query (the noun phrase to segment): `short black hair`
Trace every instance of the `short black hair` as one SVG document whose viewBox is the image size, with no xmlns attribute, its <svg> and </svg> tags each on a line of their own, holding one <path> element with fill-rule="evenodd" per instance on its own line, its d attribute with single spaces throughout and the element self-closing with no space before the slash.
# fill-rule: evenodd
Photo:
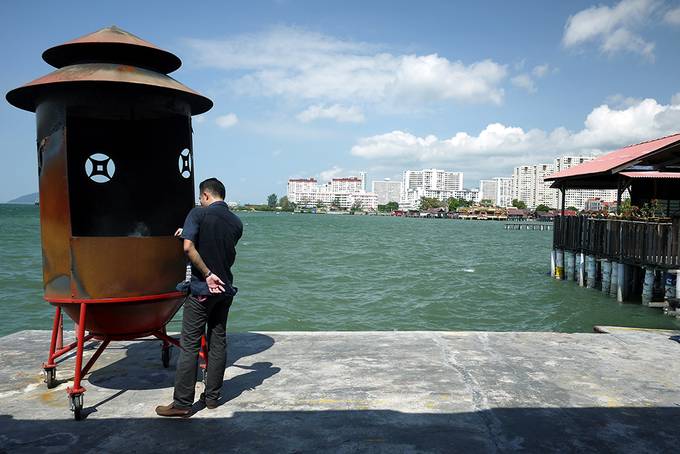
<svg viewBox="0 0 680 454">
<path fill-rule="evenodd" d="M 209 178 L 199 183 L 199 190 L 201 193 L 206 192 L 210 192 L 213 196 L 217 196 L 223 200 L 224 200 L 226 196 L 226 192 L 225 187 L 217 178 Z"/>
</svg>

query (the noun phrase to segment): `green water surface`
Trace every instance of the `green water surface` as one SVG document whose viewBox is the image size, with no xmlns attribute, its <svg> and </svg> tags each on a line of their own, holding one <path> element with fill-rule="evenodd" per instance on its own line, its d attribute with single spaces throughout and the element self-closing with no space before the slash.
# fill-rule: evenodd
<svg viewBox="0 0 680 454">
<path fill-rule="evenodd" d="M 574 283 L 556 281 L 548 276 L 552 231 L 505 231 L 500 222 L 394 218 L 390 217 L 251 213 L 239 213 L 244 223 L 244 235 L 238 246 L 235 283 L 239 290 L 230 314 L 229 329 L 233 331 L 298 330 L 458 330 L 590 332 L 595 324 L 678 329 L 678 322 L 659 311 L 636 304 L 621 304 L 597 291 L 581 288 Z M 38 207 L 22 205 L 0 205 L 0 336 L 25 329 L 47 329 L 51 327 L 52 307 L 42 300 L 42 278 Z M 179 330 L 178 316 L 170 325 L 171 330 Z"/>
</svg>

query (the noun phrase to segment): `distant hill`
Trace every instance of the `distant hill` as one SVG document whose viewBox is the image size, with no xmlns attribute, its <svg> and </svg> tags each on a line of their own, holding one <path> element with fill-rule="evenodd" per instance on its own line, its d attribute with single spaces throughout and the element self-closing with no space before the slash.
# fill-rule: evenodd
<svg viewBox="0 0 680 454">
<path fill-rule="evenodd" d="M 6 203 L 15 204 L 34 204 L 37 199 L 38 201 L 39 195 L 38 193 L 34 193 L 30 194 L 24 195 L 9 201 Z"/>
</svg>

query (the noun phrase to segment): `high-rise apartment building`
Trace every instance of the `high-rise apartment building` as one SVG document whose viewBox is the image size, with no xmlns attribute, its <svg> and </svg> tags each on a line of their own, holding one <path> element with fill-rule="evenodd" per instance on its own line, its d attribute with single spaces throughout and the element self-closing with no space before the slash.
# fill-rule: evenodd
<svg viewBox="0 0 680 454">
<path fill-rule="evenodd" d="M 355 192 L 363 190 L 363 184 L 362 180 L 358 177 L 347 177 L 343 178 L 333 178 L 330 183 L 330 188 L 331 192 Z"/>
<path fill-rule="evenodd" d="M 566 193 L 565 207 L 574 207 L 580 210 L 585 209 L 587 200 L 590 199 L 599 199 L 605 203 L 613 202 L 617 200 L 617 195 L 616 190 L 605 190 L 580 189 L 576 190 L 567 190 Z M 589 156 L 563 156 L 555 159 L 555 173 L 595 159 L 595 157 Z M 561 208 L 562 203 L 560 191 L 555 190 L 556 194 L 555 197 L 556 203 L 555 207 Z"/>
<path fill-rule="evenodd" d="M 377 203 L 380 205 L 384 205 L 390 202 L 399 202 L 400 200 L 402 189 L 402 181 L 395 181 L 388 179 L 383 180 L 374 180 L 372 183 L 372 192 L 377 195 Z"/>
<path fill-rule="evenodd" d="M 318 198 L 319 189 L 317 180 L 314 178 L 309 178 L 307 179 L 289 179 L 287 187 L 287 195 L 289 202 L 304 206 L 308 205 L 313 206 L 316 202 Z"/>
<path fill-rule="evenodd" d="M 498 183 L 494 178 L 489 180 L 480 180 L 479 195 L 481 201 L 488 200 L 494 205 L 497 205 L 497 197 Z"/>
<path fill-rule="evenodd" d="M 377 196 L 373 193 L 364 190 L 365 182 L 361 177 L 334 178 L 321 186 L 315 178 L 301 179 L 289 179 L 287 194 L 289 201 L 301 207 L 308 207 L 323 206 L 330 207 L 335 206 L 346 209 L 358 206 L 365 210 L 377 210 Z"/>
<path fill-rule="evenodd" d="M 553 164 L 540 164 L 519 166 L 514 168 L 512 180 L 512 199 L 517 199 L 525 202 L 528 207 L 533 208 L 542 204 L 552 208 L 561 208 L 561 196 L 558 190 L 550 188 L 552 182 L 544 180 L 547 176 L 594 159 L 594 157 L 582 156 L 563 156 L 555 159 Z M 576 189 L 566 191 L 566 207 L 572 206 L 580 210 L 584 208 L 587 199 L 596 197 L 608 202 L 616 200 L 616 191 L 608 190 L 595 190 Z"/>
<path fill-rule="evenodd" d="M 543 178 L 555 172 L 555 166 L 552 164 L 536 164 L 514 167 L 512 180 L 513 184 L 512 195 L 512 199 L 523 201 L 530 209 L 542 204 L 552 208 L 556 206 L 556 190 L 550 188 L 550 182 L 545 182 Z"/>
<path fill-rule="evenodd" d="M 359 173 L 359 178 L 361 181 L 361 190 L 366 191 L 367 189 L 367 173 L 362 171 L 362 172 Z"/>
<path fill-rule="evenodd" d="M 402 193 L 400 199 L 400 207 L 408 209 L 418 209 L 422 197 L 429 197 L 438 199 L 444 201 L 451 197 L 454 197 L 454 191 L 459 191 L 463 189 L 463 172 L 452 172 L 435 169 L 424 169 L 422 170 L 408 170 L 403 173 L 402 184 Z"/>
<path fill-rule="evenodd" d="M 501 207 L 507 207 L 511 206 L 512 202 L 512 177 L 494 177 L 493 180 L 496 181 L 496 192 L 495 205 Z"/>
<path fill-rule="evenodd" d="M 490 200 L 494 206 L 505 207 L 511 206 L 513 195 L 513 177 L 493 177 L 495 178 L 484 180 L 480 180 L 479 197 L 479 201 Z"/>
</svg>

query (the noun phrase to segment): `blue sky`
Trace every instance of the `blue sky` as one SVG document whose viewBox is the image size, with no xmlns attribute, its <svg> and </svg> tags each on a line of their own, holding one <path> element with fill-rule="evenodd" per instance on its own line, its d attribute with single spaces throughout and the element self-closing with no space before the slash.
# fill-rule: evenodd
<svg viewBox="0 0 680 454">
<path fill-rule="evenodd" d="M 114 24 L 180 56 L 184 66 L 171 76 L 214 100 L 214 109 L 194 120 L 194 147 L 197 181 L 214 175 L 226 182 L 229 200 L 262 203 L 269 193 L 284 194 L 288 177 L 328 178 L 368 171 L 370 180 L 384 177 L 399 178 L 402 169 L 434 167 L 465 172 L 465 187 L 476 187 L 480 178 L 509 175 L 515 165 L 546 162 L 561 154 L 596 154 L 632 143 L 680 131 L 680 2 L 670 0 L 471 2 L 330 1 L 166 2 L 45 2 L 38 4 L 7 0 L 0 6 L 3 69 L 0 82 L 4 92 L 52 71 L 39 57 L 45 48 Z M 0 102 L 1 159 L 0 202 L 37 190 L 34 115 L 17 109 Z"/>
</svg>

